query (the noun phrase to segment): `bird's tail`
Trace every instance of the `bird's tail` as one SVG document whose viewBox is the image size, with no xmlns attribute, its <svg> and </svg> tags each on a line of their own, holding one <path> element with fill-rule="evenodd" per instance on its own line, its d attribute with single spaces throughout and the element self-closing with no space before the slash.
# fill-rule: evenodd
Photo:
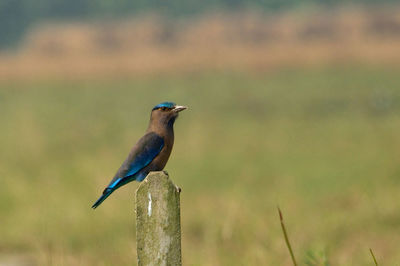
<svg viewBox="0 0 400 266">
<path fill-rule="evenodd" d="M 97 208 L 114 190 L 110 188 L 106 188 L 103 192 L 103 194 L 101 196 L 92 206 L 93 209 Z"/>
</svg>

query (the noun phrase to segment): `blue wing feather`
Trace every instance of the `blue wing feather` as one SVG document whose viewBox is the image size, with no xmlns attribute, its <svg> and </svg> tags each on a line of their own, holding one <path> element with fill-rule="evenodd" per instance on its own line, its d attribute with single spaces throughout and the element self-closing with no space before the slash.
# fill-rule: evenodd
<svg viewBox="0 0 400 266">
<path fill-rule="evenodd" d="M 153 139 L 151 145 L 150 143 L 142 153 L 138 154 L 134 161 L 130 164 L 129 170 L 126 175 L 126 176 L 130 176 L 135 174 L 141 169 L 148 165 L 161 151 L 164 145 L 164 140 L 160 137 L 156 138 L 158 139 Z"/>
<path fill-rule="evenodd" d="M 134 180 L 141 181 L 145 178 L 144 173 L 140 173 L 140 170 L 150 164 L 159 153 L 160 153 L 164 146 L 164 141 L 162 137 L 153 132 L 151 132 L 142 137 L 138 142 L 133 148 L 128 157 L 124 162 L 117 172 L 115 176 L 107 187 L 103 192 L 102 196 L 93 204 L 92 208 L 96 208 L 114 191 L 119 187 L 129 182 Z"/>
<path fill-rule="evenodd" d="M 142 169 L 148 165 L 161 151 L 164 146 L 164 139 L 155 133 L 148 133 L 143 137 L 133 149 L 129 156 L 121 166 L 113 180 L 109 184 L 108 188 L 113 188 L 118 187 L 121 181 L 138 173 Z"/>
</svg>

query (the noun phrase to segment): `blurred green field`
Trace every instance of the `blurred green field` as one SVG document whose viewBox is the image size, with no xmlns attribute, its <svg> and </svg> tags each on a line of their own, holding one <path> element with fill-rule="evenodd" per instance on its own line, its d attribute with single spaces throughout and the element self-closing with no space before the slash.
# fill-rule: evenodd
<svg viewBox="0 0 400 266">
<path fill-rule="evenodd" d="M 369 252 L 371 246 L 381 265 L 396 265 L 400 260 L 400 133 L 400 68 L 350 65 L 312 69 L 287 69 L 265 73 L 240 73 L 234 72 L 194 73 L 140 77 L 122 80 L 38 81 L 5 81 L 0 84 L 0 225 L 0 262 L 21 257 L 31 265 L 136 265 L 134 194 L 138 184 L 132 183 L 122 188 L 94 211 L 90 207 L 123 161 L 130 148 L 146 129 L 150 110 L 157 103 L 167 100 L 190 106 L 190 110 L 182 113 L 175 126 L 176 141 L 173 153 L 166 169 L 176 184 L 182 187 L 183 265 L 291 265 L 289 254 L 285 246 L 276 209 L 277 205 L 282 209 L 295 255 L 302 265 L 374 265 Z M 322 264 L 313 262 L 313 257 Z"/>
</svg>

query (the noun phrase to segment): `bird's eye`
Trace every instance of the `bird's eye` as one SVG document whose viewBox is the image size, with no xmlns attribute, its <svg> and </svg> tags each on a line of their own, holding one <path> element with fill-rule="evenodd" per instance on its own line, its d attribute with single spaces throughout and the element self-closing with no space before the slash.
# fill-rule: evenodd
<svg viewBox="0 0 400 266">
<path fill-rule="evenodd" d="M 161 110 L 163 111 L 167 111 L 169 109 L 166 107 L 162 107 Z"/>
</svg>

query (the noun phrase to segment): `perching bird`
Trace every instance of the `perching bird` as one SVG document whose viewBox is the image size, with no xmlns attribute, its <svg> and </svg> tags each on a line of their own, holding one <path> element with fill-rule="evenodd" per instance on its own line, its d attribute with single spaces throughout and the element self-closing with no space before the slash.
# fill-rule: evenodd
<svg viewBox="0 0 400 266">
<path fill-rule="evenodd" d="M 164 102 L 157 105 L 152 109 L 149 125 L 145 135 L 141 138 L 132 149 L 127 158 L 123 163 L 109 184 L 105 189 L 101 197 L 93 204 L 92 208 L 94 209 L 98 206 L 113 192 L 120 187 L 134 180 L 140 182 L 147 176 L 150 171 L 161 171 L 165 166 L 171 153 L 174 141 L 174 136 L 173 125 L 180 112 L 188 108 L 184 106 L 179 106 L 171 102 Z"/>
</svg>

